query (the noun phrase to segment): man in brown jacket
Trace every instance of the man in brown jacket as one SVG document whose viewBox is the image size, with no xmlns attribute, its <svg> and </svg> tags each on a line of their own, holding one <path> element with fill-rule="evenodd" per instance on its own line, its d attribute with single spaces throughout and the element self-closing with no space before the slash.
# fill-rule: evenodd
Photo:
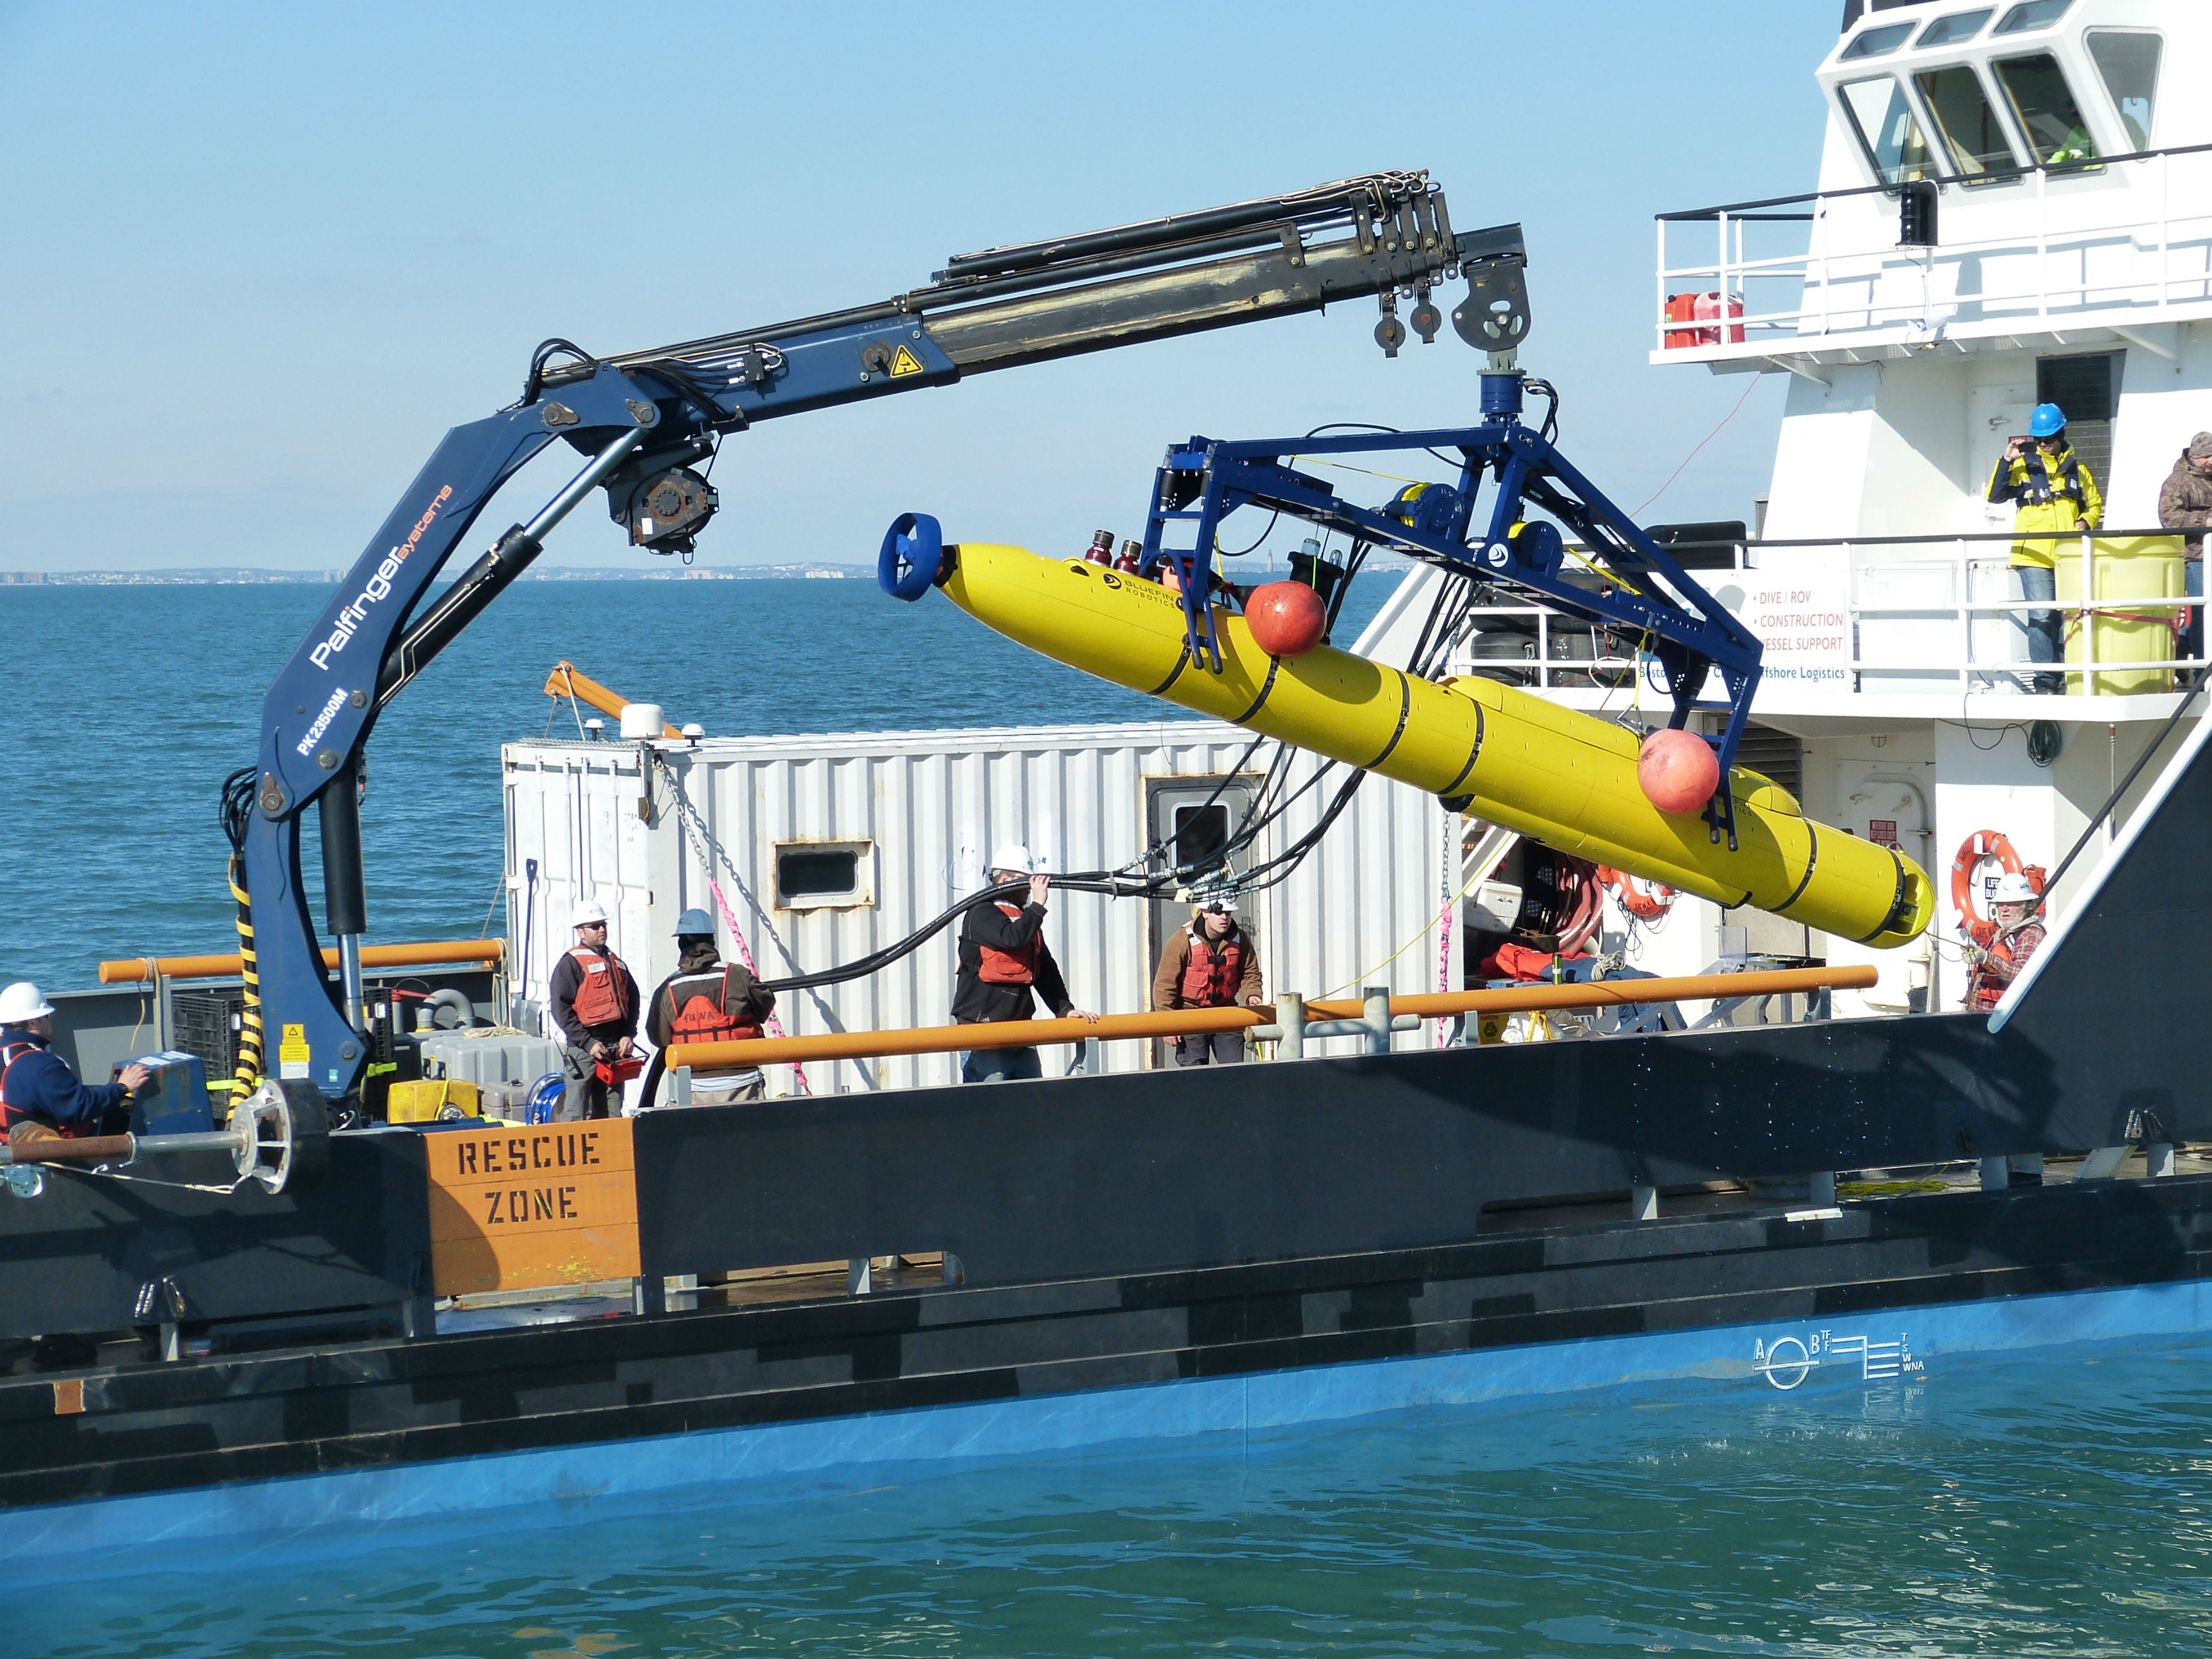
<svg viewBox="0 0 2212 1659">
<path fill-rule="evenodd" d="M 2212 430 L 2197 433 L 2177 461 L 2159 494 L 2159 515 L 2161 526 L 2201 530 L 2212 524 Z M 2203 597 L 2203 536 L 2197 535 L 2185 538 L 2185 590 L 2191 597 Z M 2190 609 L 2186 627 L 2179 642 L 2179 655 L 2191 658 L 2200 655 L 2203 635 L 2202 607 Z"/>
<path fill-rule="evenodd" d="M 1158 1011 L 1261 1005 L 1264 1000 L 1258 951 L 1239 927 L 1230 905 L 1217 897 L 1197 908 L 1190 926 L 1177 930 L 1163 951 L 1152 983 L 1152 1006 Z M 1174 1040 L 1178 1066 L 1241 1063 L 1245 1058 L 1245 1033 L 1241 1030 L 1192 1035 Z"/>
</svg>

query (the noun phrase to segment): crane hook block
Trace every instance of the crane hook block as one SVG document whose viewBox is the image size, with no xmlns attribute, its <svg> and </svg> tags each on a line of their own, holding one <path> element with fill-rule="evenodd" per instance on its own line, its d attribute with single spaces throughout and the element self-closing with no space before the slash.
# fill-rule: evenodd
<svg viewBox="0 0 2212 1659">
<path fill-rule="evenodd" d="M 878 584 L 886 593 L 910 603 L 922 599 L 937 580 L 943 562 L 944 552 L 940 522 L 932 515 L 905 513 L 895 520 L 884 538 L 878 559 Z"/>
</svg>

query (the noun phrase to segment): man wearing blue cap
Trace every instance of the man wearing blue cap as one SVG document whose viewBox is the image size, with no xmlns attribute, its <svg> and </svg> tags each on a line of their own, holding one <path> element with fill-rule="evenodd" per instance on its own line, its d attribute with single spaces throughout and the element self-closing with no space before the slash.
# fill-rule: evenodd
<svg viewBox="0 0 2212 1659">
<path fill-rule="evenodd" d="M 1993 471 L 1986 499 L 1992 503 L 2015 503 L 2014 532 L 2024 538 L 2015 542 L 2008 563 L 2021 573 L 2024 599 L 2048 604 L 2056 598 L 2055 564 L 2059 544 L 2053 538 L 2027 539 L 2030 532 L 2075 532 L 2096 527 L 2101 514 L 2101 495 L 2088 469 L 2081 463 L 2066 440 L 2066 417 L 2057 404 L 2045 403 L 2033 409 L 2028 438 L 2013 437 Z M 2056 665 L 2064 660 L 2060 614 L 2055 607 L 2027 612 L 2031 662 Z M 2036 674 L 2033 690 L 2042 693 L 2063 693 L 2067 677 L 2054 672 Z"/>
<path fill-rule="evenodd" d="M 761 988 L 744 966 L 722 963 L 718 954 L 713 918 L 705 909 L 694 908 L 681 914 L 675 927 L 680 951 L 678 969 L 654 991 L 647 1010 L 647 1035 L 656 1048 L 665 1050 L 672 1042 L 698 1043 L 760 1037 L 763 1021 L 775 1006 L 774 994 Z M 757 1066 L 695 1082 L 691 1099 L 694 1105 L 728 1104 L 762 1100 L 765 1094 L 765 1077 Z"/>
</svg>

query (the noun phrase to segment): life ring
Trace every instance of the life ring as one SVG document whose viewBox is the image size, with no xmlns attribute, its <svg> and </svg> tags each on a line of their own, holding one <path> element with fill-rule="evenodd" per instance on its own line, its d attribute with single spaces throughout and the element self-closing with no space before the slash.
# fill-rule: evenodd
<svg viewBox="0 0 2212 1659">
<path fill-rule="evenodd" d="M 1607 866 L 1600 866 L 1597 869 L 1598 878 L 1627 915 L 1640 920 L 1656 920 L 1668 915 L 1678 895 L 1675 889 Z"/>
<path fill-rule="evenodd" d="M 1984 862 L 1994 859 L 2006 873 L 2021 873 L 2025 866 L 2013 846 L 2002 832 L 1978 829 L 1961 842 L 1951 868 L 1951 900 L 1960 916 L 1962 931 L 1976 944 L 1986 945 L 1994 936 L 1994 923 L 1980 911 L 1974 877 Z"/>
</svg>

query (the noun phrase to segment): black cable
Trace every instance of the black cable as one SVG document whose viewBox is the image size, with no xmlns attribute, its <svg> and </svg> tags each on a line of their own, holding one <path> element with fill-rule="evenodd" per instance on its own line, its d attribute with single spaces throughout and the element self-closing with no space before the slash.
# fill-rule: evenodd
<svg viewBox="0 0 2212 1659">
<path fill-rule="evenodd" d="M 542 342 L 532 353 L 521 398 L 511 408 L 526 407 L 536 402 L 543 389 L 545 372 L 550 359 L 556 353 L 565 352 L 587 370 L 596 370 L 599 361 L 567 339 L 554 337 Z"/>
</svg>

